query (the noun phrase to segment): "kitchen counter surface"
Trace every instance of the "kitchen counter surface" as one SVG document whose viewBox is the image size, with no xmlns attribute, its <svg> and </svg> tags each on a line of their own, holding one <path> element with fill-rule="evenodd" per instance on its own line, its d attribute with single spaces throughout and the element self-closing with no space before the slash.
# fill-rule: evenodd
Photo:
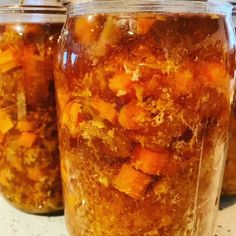
<svg viewBox="0 0 236 236">
<path fill-rule="evenodd" d="M 64 216 L 53 216 L 49 217 L 43 216 L 37 216 L 24 213 L 18 211 L 12 207 L 0 196 L 0 235 L 3 236 L 68 236 L 64 222 Z M 229 197 L 223 199 L 221 203 L 221 210 L 219 211 L 218 218 L 216 226 L 216 232 L 214 236 L 236 236 L 236 197 Z"/>
</svg>

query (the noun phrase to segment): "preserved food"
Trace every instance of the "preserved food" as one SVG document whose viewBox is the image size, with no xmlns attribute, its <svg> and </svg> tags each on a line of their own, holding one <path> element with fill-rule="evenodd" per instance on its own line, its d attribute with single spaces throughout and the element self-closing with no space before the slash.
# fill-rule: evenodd
<svg viewBox="0 0 236 236">
<path fill-rule="evenodd" d="M 229 136 L 229 144 L 228 148 L 226 164 L 225 169 L 223 185 L 222 192 L 225 195 L 231 195 L 236 194 L 236 152 L 235 148 L 236 142 L 236 104 L 234 101 L 234 107 L 231 122 Z M 231 2 L 230 3 L 234 5 L 233 10 L 233 19 L 234 27 L 236 27 L 236 7 L 235 3 Z"/>
<path fill-rule="evenodd" d="M 135 2 L 126 2 L 128 6 L 124 13 L 115 12 L 116 6 L 109 10 L 109 2 L 104 13 L 99 13 L 100 4 L 93 1 L 91 9 L 85 5 L 75 5 L 65 27 L 55 69 L 58 107 L 62 175 L 65 203 L 65 211 L 67 224 L 70 235 L 155 235 L 163 236 L 204 235 L 213 235 L 212 229 L 218 204 L 219 191 L 227 141 L 227 133 L 233 95 L 234 53 L 234 38 L 230 36 L 233 30 L 223 14 L 212 12 L 168 12 L 169 8 L 159 12 L 142 10 L 137 12 L 129 10 Z M 87 14 L 79 15 L 76 7 Z M 187 8 L 189 3 L 184 1 Z"/>
<path fill-rule="evenodd" d="M 26 212 L 39 214 L 50 213 L 63 209 L 58 146 L 57 129 L 53 69 L 53 60 L 59 35 L 63 24 L 63 20 L 54 23 L 46 22 L 32 22 L 32 13 L 27 22 L 16 22 L 12 21 L 8 18 L 8 22 L 1 23 L 3 20 L 0 15 L 0 124 L 0 186 L 3 196 L 19 209 Z M 17 12 L 25 9 L 23 7 L 16 10 L 16 14 L 20 14 L 23 19 L 25 14 Z M 8 16 L 14 17 L 10 12 Z"/>
</svg>

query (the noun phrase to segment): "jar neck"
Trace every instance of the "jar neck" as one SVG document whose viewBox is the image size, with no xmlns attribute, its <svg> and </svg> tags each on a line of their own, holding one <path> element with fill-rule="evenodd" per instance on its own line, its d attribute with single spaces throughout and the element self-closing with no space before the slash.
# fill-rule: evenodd
<svg viewBox="0 0 236 236">
<path fill-rule="evenodd" d="M 68 13 L 70 15 L 84 14 L 91 13 L 115 13 L 138 12 L 159 12 L 182 13 L 210 13 L 217 14 L 232 15 L 232 6 L 228 3 L 217 0 L 200 1 L 194 0 L 171 0 L 167 1 L 163 0 L 75 0 L 71 1 L 63 0 L 67 3 Z"/>
<path fill-rule="evenodd" d="M 59 23 L 64 23 L 66 19 L 66 9 L 60 6 L 43 6 L 15 5 L 5 5 L 0 4 L 0 23 L 8 23 L 23 22 L 42 23 L 46 22 Z"/>
<path fill-rule="evenodd" d="M 12 6 L 16 5 L 23 6 L 48 6 L 61 7 L 62 5 L 60 1 L 61 0 L 1 0 L 0 3 L 0 7 L 3 6 Z"/>
</svg>

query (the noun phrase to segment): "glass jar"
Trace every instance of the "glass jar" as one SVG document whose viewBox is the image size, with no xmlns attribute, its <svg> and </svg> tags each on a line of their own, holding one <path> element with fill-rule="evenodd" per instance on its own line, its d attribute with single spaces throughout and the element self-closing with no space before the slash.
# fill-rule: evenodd
<svg viewBox="0 0 236 236">
<path fill-rule="evenodd" d="M 222 192 L 225 195 L 235 195 L 236 193 L 236 149 L 235 151 L 236 143 L 236 104 L 234 101 L 234 107 L 231 121 L 229 137 L 229 144 L 228 148 L 226 164 L 225 169 L 223 185 Z M 234 26 L 236 29 L 236 3 L 231 2 L 232 5 L 233 3 L 233 20 Z"/>
<path fill-rule="evenodd" d="M 62 27 L 65 20 L 65 9 L 59 6 L 57 1 L 44 1 L 50 2 L 50 6 L 44 5 L 43 1 L 25 1 L 28 5 L 18 3 L 18 1 L 2 1 L 0 4 L 0 188 L 3 195 L 9 202 L 17 208 L 25 212 L 39 214 L 50 213 L 61 210 L 63 207 L 58 146 L 54 83 L 53 68 L 53 61 L 57 48 L 57 44 Z"/>
<path fill-rule="evenodd" d="M 227 133 L 234 91 L 234 72 L 235 42 L 231 17 L 231 5 L 214 2 L 178 1 L 159 1 L 155 0 L 137 1 L 108 0 L 106 1 L 77 1 L 69 6 L 69 15 L 62 36 L 55 67 L 56 87 L 58 105 L 61 163 L 66 221 L 70 235 L 111 235 L 151 235 L 168 236 L 198 235 L 212 236 L 214 223 L 218 205 L 220 185 L 225 158 L 225 151 L 227 144 Z"/>
</svg>

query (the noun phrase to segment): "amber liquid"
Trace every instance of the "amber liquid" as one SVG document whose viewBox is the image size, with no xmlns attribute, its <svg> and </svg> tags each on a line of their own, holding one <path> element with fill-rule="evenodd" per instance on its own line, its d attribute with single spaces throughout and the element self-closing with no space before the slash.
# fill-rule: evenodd
<svg viewBox="0 0 236 236">
<path fill-rule="evenodd" d="M 62 39 L 56 67 L 56 85 L 58 104 L 62 176 L 64 189 L 66 219 L 69 232 L 72 236 L 85 235 L 155 235 L 162 236 L 213 235 L 213 225 L 218 202 L 219 183 L 221 179 L 233 92 L 230 85 L 233 79 L 233 64 L 234 52 L 228 40 L 229 36 L 224 18 L 220 15 L 166 14 L 136 13 L 125 15 L 89 15 L 70 18 L 65 28 L 68 33 Z"/>
</svg>

